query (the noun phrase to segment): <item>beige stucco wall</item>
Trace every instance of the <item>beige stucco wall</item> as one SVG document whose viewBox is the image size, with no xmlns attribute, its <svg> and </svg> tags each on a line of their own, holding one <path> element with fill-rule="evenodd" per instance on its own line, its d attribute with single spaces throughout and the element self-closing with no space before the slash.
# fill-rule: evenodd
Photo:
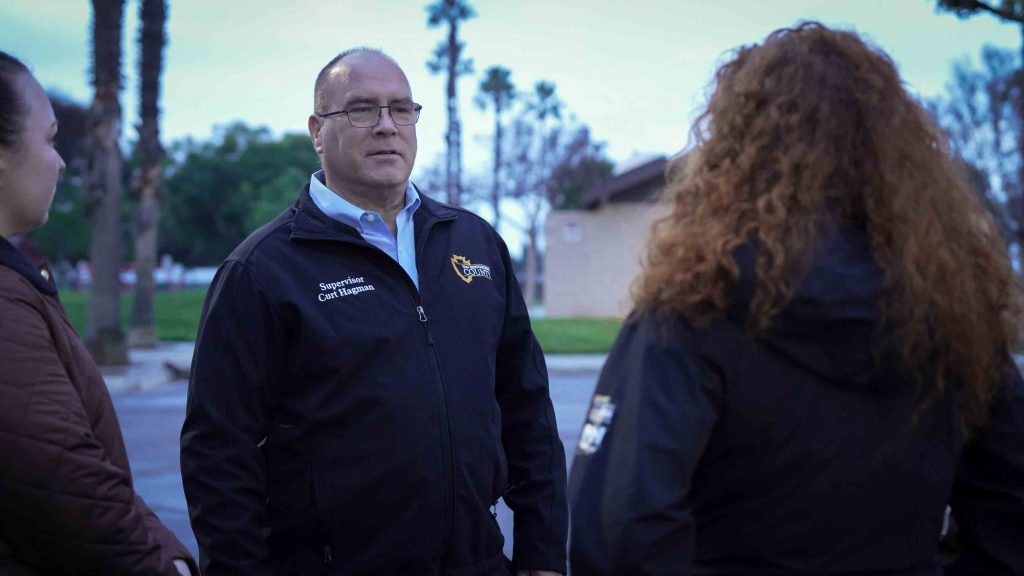
<svg viewBox="0 0 1024 576">
<path fill-rule="evenodd" d="M 592 211 L 554 211 L 548 216 L 545 226 L 546 241 L 544 302 L 547 315 L 551 317 L 581 316 L 586 317 L 612 316 L 623 317 L 630 309 L 629 286 L 640 269 L 640 261 L 651 223 L 665 209 L 662 204 L 638 203 L 610 203 Z"/>
</svg>

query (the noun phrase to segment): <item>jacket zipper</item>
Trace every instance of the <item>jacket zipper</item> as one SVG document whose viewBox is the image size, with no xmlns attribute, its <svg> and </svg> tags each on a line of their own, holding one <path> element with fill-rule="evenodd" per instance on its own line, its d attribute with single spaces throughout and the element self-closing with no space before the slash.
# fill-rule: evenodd
<svg viewBox="0 0 1024 576">
<path fill-rule="evenodd" d="M 456 476 L 455 463 L 455 451 L 452 437 L 451 422 L 448 410 L 447 392 L 442 375 L 435 345 L 431 333 L 428 318 L 422 304 L 417 304 L 416 308 L 420 322 L 423 327 L 427 343 L 430 349 L 430 354 L 435 375 L 442 396 L 444 419 L 446 428 L 449 457 L 449 466 L 450 482 L 448 483 L 450 492 L 450 511 L 448 524 L 443 547 L 442 554 L 451 540 L 454 529 L 455 511 L 455 480 Z"/>
<path fill-rule="evenodd" d="M 447 530 L 442 545 L 442 555 L 444 555 L 454 532 L 455 511 L 456 507 L 455 486 L 456 473 L 455 466 L 455 452 L 448 409 L 447 392 L 441 372 L 434 341 L 431 334 L 428 318 L 422 304 L 421 294 L 415 284 L 400 264 L 384 251 L 360 238 L 358 242 L 348 239 L 331 239 L 331 240 L 368 248 L 382 254 L 394 266 L 398 267 L 401 276 L 405 282 L 415 305 L 419 321 L 423 327 L 426 340 L 429 348 L 436 381 L 441 391 L 445 429 L 442 431 L 447 434 L 447 448 L 449 459 L 449 480 L 447 484 L 450 495 Z M 421 238 L 416 239 L 415 256 L 418 270 L 428 233 L 436 222 L 454 219 L 449 218 L 426 223 L 421 232 Z M 330 546 L 324 546 L 324 563 L 329 564 L 332 558 Z M 321 238 L 311 238 L 315 240 L 325 240 Z"/>
<path fill-rule="evenodd" d="M 454 527 L 456 516 L 456 470 L 455 459 L 456 455 L 448 406 L 447 391 L 442 374 L 435 344 L 431 332 L 428 318 L 422 304 L 422 294 L 407 276 L 407 284 L 415 301 L 419 319 L 424 329 L 437 382 L 442 394 L 443 410 L 445 430 L 447 434 L 449 461 L 449 476 L 448 489 L 450 501 L 449 505 L 447 530 L 442 541 L 441 558 L 439 570 L 443 574 L 447 549 L 454 535 Z M 439 220 L 436 219 L 425 223 L 419 233 L 414 236 L 416 244 L 414 257 L 417 265 L 417 270 L 421 269 L 422 257 L 430 231 Z"/>
</svg>

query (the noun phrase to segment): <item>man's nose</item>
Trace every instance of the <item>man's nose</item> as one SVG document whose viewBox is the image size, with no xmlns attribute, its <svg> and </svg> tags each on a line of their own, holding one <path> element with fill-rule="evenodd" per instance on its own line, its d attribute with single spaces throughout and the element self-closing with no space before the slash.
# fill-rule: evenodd
<svg viewBox="0 0 1024 576">
<path fill-rule="evenodd" d="M 374 127 L 374 132 L 391 133 L 397 132 L 397 127 L 392 120 L 389 106 L 382 106 L 380 109 L 380 113 L 378 122 Z"/>
</svg>

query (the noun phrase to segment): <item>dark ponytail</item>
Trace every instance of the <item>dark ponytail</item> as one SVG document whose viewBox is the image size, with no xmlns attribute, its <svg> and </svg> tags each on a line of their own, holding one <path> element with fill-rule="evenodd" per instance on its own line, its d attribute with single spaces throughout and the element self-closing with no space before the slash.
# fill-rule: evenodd
<svg viewBox="0 0 1024 576">
<path fill-rule="evenodd" d="M 19 140 L 24 126 L 25 116 L 27 112 L 26 105 L 20 96 L 17 86 L 17 79 L 20 74 L 29 74 L 27 67 L 19 60 L 0 49 L 0 147 L 13 147 Z"/>
</svg>

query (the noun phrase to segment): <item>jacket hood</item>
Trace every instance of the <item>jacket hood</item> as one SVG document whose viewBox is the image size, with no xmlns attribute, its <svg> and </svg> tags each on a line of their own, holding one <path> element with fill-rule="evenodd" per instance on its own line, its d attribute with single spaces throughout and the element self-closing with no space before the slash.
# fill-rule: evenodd
<svg viewBox="0 0 1024 576">
<path fill-rule="evenodd" d="M 790 301 L 773 320 L 771 326 L 760 338 L 773 350 L 804 368 L 833 382 L 848 386 L 873 388 L 879 359 L 888 356 L 879 353 L 885 343 L 883 322 L 879 305 L 883 286 L 884 274 L 872 257 L 868 235 L 865 230 L 852 226 L 826 226 L 819 234 L 818 248 L 805 275 Z M 745 325 L 756 284 L 755 262 L 756 248 L 747 244 L 733 253 L 742 273 L 731 294 L 728 316 L 741 326 Z"/>
</svg>

